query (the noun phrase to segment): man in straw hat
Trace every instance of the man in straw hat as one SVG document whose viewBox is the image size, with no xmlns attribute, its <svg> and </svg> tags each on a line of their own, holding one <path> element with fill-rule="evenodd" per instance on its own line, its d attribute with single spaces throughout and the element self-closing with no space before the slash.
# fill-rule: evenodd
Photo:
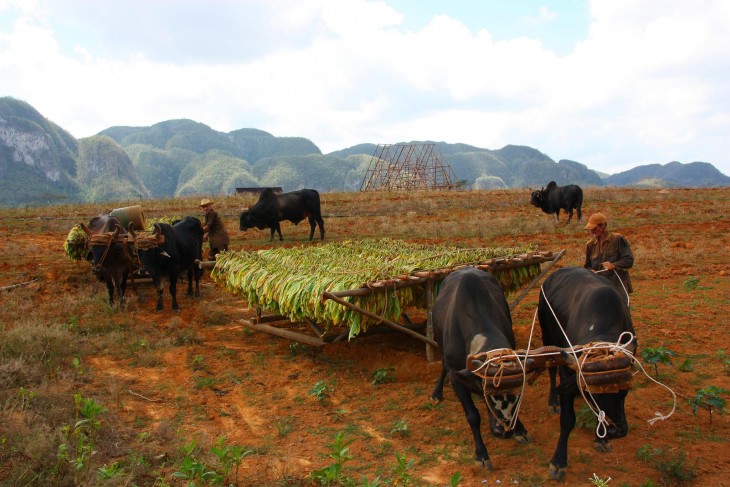
<svg viewBox="0 0 730 487">
<path fill-rule="evenodd" d="M 210 249 L 208 260 L 215 260 L 217 254 L 222 251 L 227 250 L 230 239 L 220 216 L 213 208 L 214 202 L 207 198 L 203 198 L 200 203 L 202 209 L 205 214 L 205 220 L 203 228 L 204 232 L 204 242 L 206 239 L 209 243 Z"/>
<path fill-rule="evenodd" d="M 619 290 L 627 295 L 633 291 L 628 271 L 633 266 L 634 258 L 628 243 L 624 236 L 615 232 L 607 232 L 607 217 L 601 212 L 592 214 L 585 227 L 593 235 L 586 245 L 586 255 L 584 267 L 602 275 L 608 278 Z"/>
</svg>

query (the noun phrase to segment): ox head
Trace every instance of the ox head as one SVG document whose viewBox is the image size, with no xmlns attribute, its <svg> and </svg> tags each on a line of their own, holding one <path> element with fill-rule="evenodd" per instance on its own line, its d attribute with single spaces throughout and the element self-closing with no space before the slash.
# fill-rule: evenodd
<svg viewBox="0 0 730 487">
<path fill-rule="evenodd" d="M 256 228 L 260 230 L 271 228 L 269 222 L 256 217 L 258 216 L 251 213 L 250 209 L 245 209 L 240 216 L 240 230 L 244 231 L 248 229 Z"/>
<path fill-rule="evenodd" d="M 490 378 L 485 379 L 468 369 L 463 369 L 454 373 L 453 379 L 457 380 L 463 384 L 473 393 L 483 395 L 486 405 L 491 413 L 490 418 L 490 429 L 494 435 L 504 438 L 508 438 L 512 436 L 514 432 L 508 428 L 513 422 L 514 417 L 517 411 L 517 407 L 520 398 L 520 394 L 515 394 L 507 390 L 501 391 L 491 391 L 484 395 L 484 381 Z M 484 363 L 474 358 L 470 367 L 478 368 Z"/>
<path fill-rule="evenodd" d="M 251 228 L 255 227 L 251 224 L 250 219 L 250 213 L 248 207 L 241 212 L 240 217 L 240 230 L 244 231 L 250 228 Z"/>
<path fill-rule="evenodd" d="M 626 436 L 628 432 L 628 425 L 625 413 L 625 399 L 627 395 L 628 389 L 623 389 L 616 392 L 593 393 L 587 397 L 592 397 L 596 408 L 601 411 L 605 412 L 608 423 L 606 430 L 606 436 L 602 439 L 607 440 L 621 438 Z M 581 358 L 576 359 L 573 354 L 562 351 L 560 356 L 565 362 L 567 367 L 576 368 Z M 580 357 L 580 351 L 577 356 Z"/>
<path fill-rule="evenodd" d="M 531 198 L 530 202 L 533 206 L 537 207 L 541 207 L 543 203 L 544 197 L 544 188 L 540 189 L 542 190 L 533 190 L 531 193 Z"/>
<path fill-rule="evenodd" d="M 104 214 L 101 214 L 91 219 L 88 226 L 81 224 L 82 229 L 85 231 L 90 242 L 90 250 L 86 259 L 92 262 L 92 273 L 102 280 L 106 263 L 111 260 L 117 261 L 116 257 L 121 251 L 121 245 L 118 236 L 126 234 L 118 219 Z"/>
</svg>

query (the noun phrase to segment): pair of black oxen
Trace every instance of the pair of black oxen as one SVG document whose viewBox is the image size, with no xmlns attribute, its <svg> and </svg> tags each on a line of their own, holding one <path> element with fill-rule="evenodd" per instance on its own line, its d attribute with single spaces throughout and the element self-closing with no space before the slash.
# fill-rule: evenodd
<svg viewBox="0 0 730 487">
<path fill-rule="evenodd" d="M 442 401 L 444 380 L 448 377 L 463 408 L 474 438 L 477 465 L 491 470 L 491 462 L 480 431 L 481 418 L 471 394 L 483 395 L 489 414 L 490 431 L 496 436 L 504 438 L 513 437 L 521 444 L 532 440 L 525 427 L 514 415 L 524 379 L 523 370 L 537 372 L 549 367 L 550 377 L 549 409 L 560 414 L 560 436 L 549 466 L 550 477 L 563 481 L 567 469 L 568 437 L 576 422 L 573 402 L 585 383 L 594 391 L 584 397 L 593 404 L 593 409 L 605 412 L 607 423 L 593 442 L 598 451 L 609 451 L 609 440 L 626 436 L 628 429 L 624 406 L 631 375 L 630 368 L 636 347 L 633 325 L 625 297 L 604 277 L 583 268 L 572 267 L 557 270 L 546 279 L 541 290 L 537 314 L 542 331 L 543 345 L 532 354 L 526 353 L 512 359 L 522 361 L 516 375 L 500 374 L 500 362 L 492 362 L 490 357 L 515 350 L 516 346 L 509 306 L 499 282 L 492 274 L 471 266 L 451 273 L 442 283 L 433 309 L 434 333 L 443 353 L 443 366 L 441 375 L 432 394 L 433 399 Z M 608 354 L 608 348 L 593 348 L 600 344 L 613 348 Z M 556 368 L 561 384 L 556 388 Z M 575 374 L 580 368 L 582 380 Z M 550 350 L 550 359 L 543 352 Z M 594 388 L 591 383 L 604 386 Z"/>
<path fill-rule="evenodd" d="M 186 272 L 188 279 L 187 296 L 200 296 L 199 281 L 202 272 L 196 261 L 202 259 L 203 228 L 200 219 L 189 216 L 170 225 L 163 223 L 156 224 L 152 239 L 136 236 L 133 228 L 125 229 L 117 217 L 101 214 L 92 218 L 87 226 L 83 225 L 91 244 L 91 250 L 87 259 L 92 261 L 94 274 L 107 285 L 110 305 L 114 303 L 115 294 L 123 308 L 127 279 L 135 271 L 143 267 L 150 276 L 157 291 L 157 310 L 163 310 L 163 280 L 168 279 L 173 311 L 180 310 L 176 297 L 176 285 L 179 276 Z M 267 187 L 260 195 L 258 202 L 240 215 L 240 229 L 257 228 L 270 228 L 272 241 L 275 230 L 282 237 L 279 221 L 288 220 L 296 224 L 308 217 L 310 225 L 310 241 L 314 237 L 315 223 L 319 225 L 321 238 L 324 239 L 324 225 L 321 214 L 319 193 L 315 190 L 305 189 L 288 193 L 276 194 Z M 193 292 L 193 280 L 196 286 Z"/>
</svg>

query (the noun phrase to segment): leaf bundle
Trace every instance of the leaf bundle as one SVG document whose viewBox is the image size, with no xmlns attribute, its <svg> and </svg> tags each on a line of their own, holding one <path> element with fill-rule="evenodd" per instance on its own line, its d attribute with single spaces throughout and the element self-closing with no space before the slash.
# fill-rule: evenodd
<svg viewBox="0 0 730 487">
<path fill-rule="evenodd" d="M 490 259 L 535 251 L 534 247 L 526 246 L 511 248 L 461 248 L 438 245 L 423 245 L 385 238 L 381 239 L 350 240 L 319 245 L 311 245 L 289 248 L 275 248 L 253 252 L 243 251 L 227 251 L 218 256 L 211 277 L 229 291 L 240 294 L 252 306 L 286 317 L 295 322 L 307 318 L 324 325 L 327 329 L 332 326 L 349 326 L 351 338 L 378 321 L 330 300 L 323 301 L 322 293 L 351 290 L 366 287 L 375 282 L 396 282 L 409 279 L 416 271 L 443 270 L 442 279 L 453 267 L 481 263 Z M 392 321 L 397 321 L 406 307 L 426 308 L 426 298 L 423 286 L 398 287 L 386 285 L 363 296 L 349 296 L 344 299 L 360 308 Z M 539 263 L 527 266 L 519 266 L 495 273 L 507 293 L 523 286 L 539 272 Z"/>
<path fill-rule="evenodd" d="M 70 231 L 64 243 L 64 250 L 68 258 L 76 261 L 85 259 L 88 251 L 88 239 L 87 235 L 80 224 L 76 224 Z"/>
</svg>

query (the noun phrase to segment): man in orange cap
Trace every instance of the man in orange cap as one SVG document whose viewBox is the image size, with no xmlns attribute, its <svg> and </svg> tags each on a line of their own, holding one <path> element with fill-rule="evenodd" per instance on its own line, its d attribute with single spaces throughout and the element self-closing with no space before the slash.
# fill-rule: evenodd
<svg viewBox="0 0 730 487">
<path fill-rule="evenodd" d="M 207 198 L 201 200 L 200 205 L 205 214 L 205 222 L 203 227 L 204 233 L 204 240 L 208 240 L 210 249 L 208 260 L 215 260 L 217 254 L 222 251 L 227 250 L 230 239 L 221 218 L 213 208 L 214 202 Z"/>
<path fill-rule="evenodd" d="M 607 217 L 602 213 L 594 213 L 589 219 L 585 227 L 593 235 L 586 245 L 586 255 L 584 267 L 605 276 L 615 284 L 619 289 L 628 296 L 633 290 L 628 271 L 633 265 L 634 258 L 628 243 L 624 236 L 615 232 L 607 232 Z"/>
</svg>

